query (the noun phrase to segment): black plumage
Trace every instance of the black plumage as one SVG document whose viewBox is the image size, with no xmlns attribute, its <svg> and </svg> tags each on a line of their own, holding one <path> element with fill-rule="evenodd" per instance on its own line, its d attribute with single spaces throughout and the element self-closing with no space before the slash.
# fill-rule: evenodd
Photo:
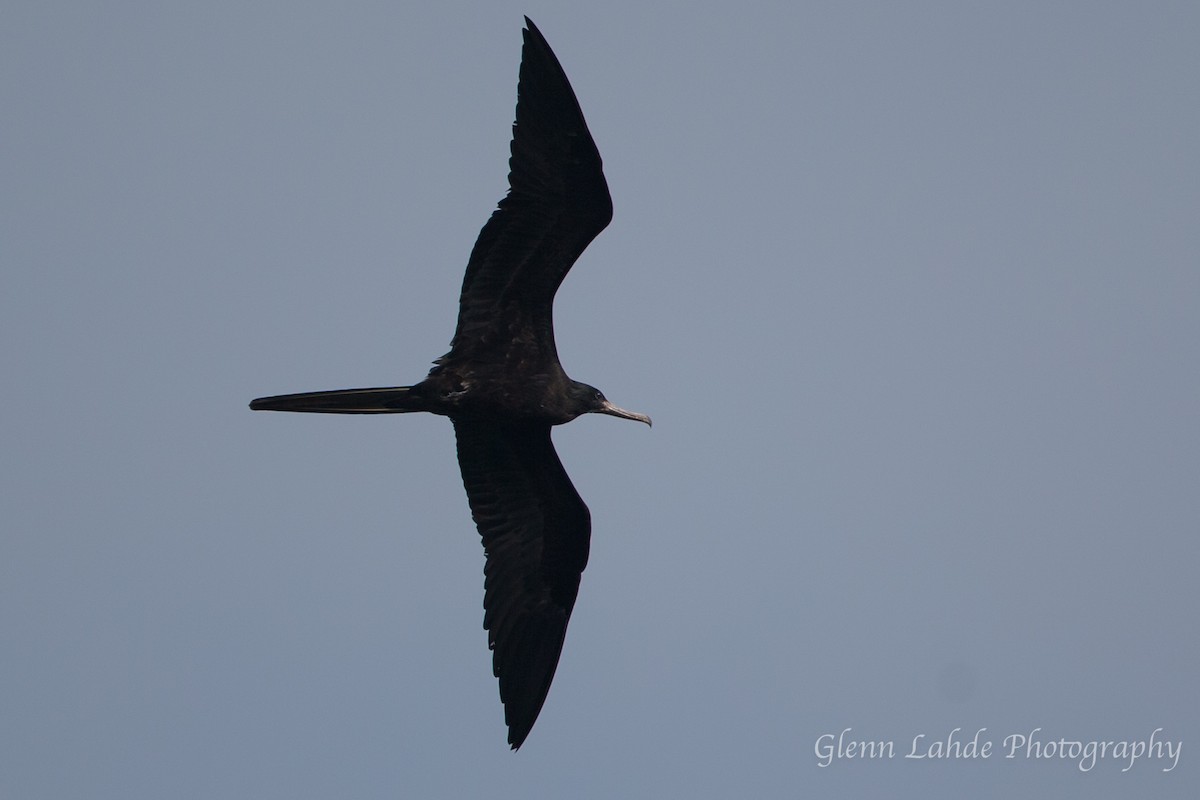
<svg viewBox="0 0 1200 800">
<path fill-rule="evenodd" d="M 590 514 L 555 453 L 549 430 L 584 413 L 604 413 L 651 424 L 648 417 L 615 407 L 595 388 L 568 378 L 560 364 L 554 342 L 552 304 L 558 286 L 581 253 L 612 219 L 612 206 L 600 157 L 564 71 L 539 30 L 526 18 L 510 163 L 509 192 L 482 229 L 468 261 L 460 297 L 458 322 L 449 352 L 437 360 L 425 380 L 415 386 L 342 390 L 258 398 L 251 409 L 354 414 L 429 412 L 449 417 L 454 425 L 461 471 L 471 510 L 486 549 L 484 617 L 513 750 L 522 744 L 539 714 L 554 675 L 590 547 Z"/>
</svg>

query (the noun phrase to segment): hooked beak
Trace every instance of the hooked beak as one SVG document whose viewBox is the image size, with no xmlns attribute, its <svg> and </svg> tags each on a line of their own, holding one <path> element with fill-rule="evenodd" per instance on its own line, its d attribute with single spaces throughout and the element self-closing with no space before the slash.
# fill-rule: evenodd
<svg viewBox="0 0 1200 800">
<path fill-rule="evenodd" d="M 642 414 L 626 410 L 616 406 L 605 399 L 598 412 L 626 419 L 642 422 L 652 427 L 652 422 L 649 416 Z"/>
</svg>

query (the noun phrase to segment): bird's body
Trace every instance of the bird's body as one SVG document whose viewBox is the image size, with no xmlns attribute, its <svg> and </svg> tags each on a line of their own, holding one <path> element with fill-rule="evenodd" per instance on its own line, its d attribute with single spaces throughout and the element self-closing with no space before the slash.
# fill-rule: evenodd
<svg viewBox="0 0 1200 800">
<path fill-rule="evenodd" d="M 509 176 L 510 190 L 480 233 L 468 262 L 460 297 L 458 323 L 449 353 L 437 360 L 425 380 L 413 386 L 327 391 L 259 398 L 251 403 L 251 409 L 350 414 L 429 412 L 449 417 L 454 425 L 464 486 L 486 552 L 484 618 L 513 749 L 521 745 L 536 719 L 552 680 L 589 550 L 591 516 L 563 468 L 550 439 L 550 426 L 566 423 L 584 413 L 603 413 L 649 423 L 649 418 L 611 405 L 597 389 L 569 378 L 559 363 L 553 335 L 552 302 L 559 285 L 584 248 L 611 220 L 612 206 L 599 155 L 564 71 L 537 28 L 526 18 Z"/>
</svg>

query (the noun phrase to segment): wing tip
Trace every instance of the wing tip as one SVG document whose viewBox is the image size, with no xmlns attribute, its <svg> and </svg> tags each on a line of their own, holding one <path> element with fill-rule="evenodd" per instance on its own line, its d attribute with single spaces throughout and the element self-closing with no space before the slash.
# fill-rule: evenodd
<svg viewBox="0 0 1200 800">
<path fill-rule="evenodd" d="M 531 726 L 522 730 L 512 727 L 509 728 L 508 741 L 511 751 L 516 752 L 521 747 L 531 730 Z"/>
</svg>

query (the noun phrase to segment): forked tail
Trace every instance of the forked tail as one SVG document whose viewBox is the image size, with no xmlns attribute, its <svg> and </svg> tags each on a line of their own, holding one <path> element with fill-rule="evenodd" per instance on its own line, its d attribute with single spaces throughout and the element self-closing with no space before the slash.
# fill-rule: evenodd
<svg viewBox="0 0 1200 800">
<path fill-rule="evenodd" d="M 412 412 L 425 410 L 425 404 L 420 402 L 419 395 L 410 393 L 411 387 L 381 387 L 313 392 L 283 395 L 255 399 L 250 404 L 251 410 L 264 410 L 317 413 L 352 414 L 379 414 Z"/>
</svg>

